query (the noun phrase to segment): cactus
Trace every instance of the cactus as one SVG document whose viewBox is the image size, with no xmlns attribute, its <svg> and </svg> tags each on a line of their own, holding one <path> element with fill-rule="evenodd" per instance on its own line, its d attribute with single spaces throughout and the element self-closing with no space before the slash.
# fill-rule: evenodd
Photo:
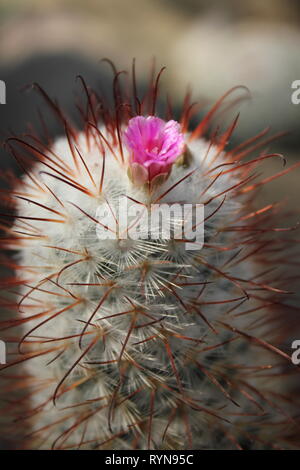
<svg viewBox="0 0 300 470">
<path fill-rule="evenodd" d="M 223 108 L 232 90 L 224 96 L 191 131 L 188 124 L 195 109 L 187 94 L 179 121 L 173 120 L 169 107 L 165 116 L 156 117 L 159 76 L 152 80 L 143 99 L 138 96 L 133 67 L 133 87 L 121 85 L 119 74 L 115 72 L 113 110 L 82 81 L 87 103 L 81 110 L 83 125 L 81 131 L 74 127 L 55 103 L 36 85 L 58 116 L 64 128 L 64 136 L 46 144 L 35 137 L 12 137 L 5 143 L 25 173 L 11 190 L 10 201 L 15 219 L 11 227 L 8 221 L 12 216 L 7 212 L 2 215 L 3 243 L 12 253 L 7 263 L 17 273 L 3 284 L 18 299 L 6 301 L 18 315 L 1 321 L 2 330 L 12 332 L 9 339 L 16 348 L 7 364 L 2 366 L 8 385 L 3 391 L 17 389 L 19 398 L 6 410 L 27 430 L 22 445 L 28 448 L 63 449 L 208 449 L 289 447 L 288 436 L 291 432 L 289 389 L 280 374 L 288 376 L 290 357 L 279 347 L 288 337 L 286 296 L 288 292 L 284 277 L 273 273 L 273 266 L 280 267 L 279 250 L 284 248 L 276 203 L 257 208 L 256 193 L 268 179 L 259 180 L 253 170 L 267 159 L 283 159 L 279 154 L 270 154 L 263 150 L 267 143 L 264 132 L 229 150 L 227 145 L 237 123 L 237 117 L 225 130 L 206 135 L 212 119 Z M 121 215 L 117 209 L 119 198 L 126 198 L 129 207 L 149 208 L 151 204 L 204 204 L 204 219 L 197 224 L 204 227 L 204 245 L 186 250 L 185 240 L 175 238 L 175 225 L 182 227 L 183 218 L 176 219 L 169 239 L 162 234 L 155 239 L 140 222 L 140 238 L 122 238 L 117 229 Z M 111 210 L 110 221 L 116 221 L 114 229 L 99 217 L 99 207 Z M 22 363 L 21 372 L 13 374 L 12 367 Z M 103 232 L 115 235 L 102 240 Z M 27 406 L 20 417 L 20 403 Z M 288 262 L 284 260 L 281 265 L 284 273 Z"/>
</svg>

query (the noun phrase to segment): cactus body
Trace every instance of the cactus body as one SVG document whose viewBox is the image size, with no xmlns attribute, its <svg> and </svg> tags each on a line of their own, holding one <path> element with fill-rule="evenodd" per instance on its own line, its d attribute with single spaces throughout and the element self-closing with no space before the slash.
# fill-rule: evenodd
<svg viewBox="0 0 300 470">
<path fill-rule="evenodd" d="M 253 169 L 266 158 L 277 157 L 262 153 L 251 162 L 243 160 L 247 152 L 244 147 L 227 152 L 225 146 L 234 128 L 235 122 L 221 135 L 208 140 L 203 135 L 209 120 L 205 118 L 193 132 L 187 132 L 188 102 L 184 108 L 180 127 L 185 147 L 161 178 L 138 179 L 130 166 L 131 150 L 125 143 L 124 133 L 131 115 L 150 116 L 154 108 L 158 83 L 153 83 L 141 109 L 135 109 L 135 104 L 126 107 L 119 87 L 113 115 L 100 109 L 97 97 L 90 91 L 84 131 L 77 131 L 65 120 L 65 135 L 47 147 L 21 139 L 9 142 L 16 156 L 21 149 L 30 152 L 37 161 L 12 192 L 17 215 L 9 247 L 18 249 L 16 278 L 19 284 L 18 317 L 12 326 L 18 331 L 19 354 L 25 361 L 25 393 L 29 394 L 29 410 L 25 417 L 31 428 L 25 444 L 30 448 L 76 448 L 153 449 L 268 448 L 280 441 L 285 424 L 277 407 L 282 386 L 271 373 L 277 362 L 289 358 L 276 347 L 281 318 L 271 307 L 285 292 L 276 278 L 273 282 L 268 273 L 276 252 L 276 240 L 270 250 L 269 241 L 274 224 L 269 216 L 274 207 L 258 210 L 253 203 L 253 193 L 259 183 L 253 181 Z M 161 238 L 152 239 L 141 224 L 140 229 L 145 236 L 139 239 L 100 239 L 99 230 L 104 225 L 97 215 L 101 207 L 109 207 L 118 225 L 118 200 L 126 198 L 129 206 L 137 203 L 146 208 L 153 204 L 204 204 L 204 247 L 188 251 L 182 240 Z"/>
</svg>

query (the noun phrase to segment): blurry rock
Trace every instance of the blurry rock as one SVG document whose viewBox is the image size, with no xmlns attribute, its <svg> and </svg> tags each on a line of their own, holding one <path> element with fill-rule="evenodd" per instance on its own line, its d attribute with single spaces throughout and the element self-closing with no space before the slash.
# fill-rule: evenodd
<svg viewBox="0 0 300 470">
<path fill-rule="evenodd" d="M 155 0 L 158 2 L 167 2 L 170 6 L 178 8 L 182 14 L 188 15 L 194 18 L 195 15 L 204 14 L 208 14 L 213 12 L 217 13 L 225 18 L 240 19 L 250 18 L 263 20 L 268 22 L 275 20 L 293 22 L 297 23 L 299 21 L 300 13 L 300 5 L 298 0 L 290 0 L 286 1 L 278 0 L 253 0 L 249 1 L 233 0 L 214 0 L 213 2 L 210 0 Z"/>
<path fill-rule="evenodd" d="M 118 64 L 118 68 L 127 68 L 132 59 L 136 57 L 139 67 L 139 77 L 145 77 L 148 73 L 150 60 L 155 56 L 158 62 L 163 63 L 167 62 L 168 53 L 176 33 L 186 27 L 187 19 L 163 0 L 130 0 L 130 2 L 122 0 L 79 0 L 71 2 L 67 0 L 45 0 L 41 2 L 34 0 L 11 2 L 11 0 L 1 0 L 11 11 L 4 22 L 0 15 L 0 57 L 2 61 L 19 61 L 33 54 L 61 53 L 67 51 L 89 57 L 96 61 L 106 56 Z"/>
<path fill-rule="evenodd" d="M 61 126 L 42 97 L 34 90 L 24 90 L 25 86 L 36 82 L 46 91 L 51 98 L 57 100 L 66 113 L 76 121 L 78 117 L 75 106 L 75 95 L 82 92 L 82 88 L 76 77 L 79 73 L 83 76 L 88 84 L 95 88 L 100 86 L 104 91 L 110 89 L 109 70 L 105 73 L 104 68 L 83 58 L 78 55 L 66 53 L 52 54 L 40 56 L 32 56 L 17 64 L 5 65 L 0 66 L 0 78 L 6 82 L 6 104 L 0 106 L 0 129 L 2 141 L 13 133 L 18 134 L 27 132 L 31 125 L 40 131 L 42 130 L 38 109 L 39 110 L 51 136 L 54 137 L 63 131 Z M 14 161 L 2 147 L 0 147 L 0 169 L 16 166 Z"/>
<path fill-rule="evenodd" d="M 195 97 L 205 97 L 210 101 L 214 101 L 232 87 L 239 84 L 247 86 L 251 90 L 252 99 L 243 110 L 240 123 L 237 132 L 243 138 L 255 133 L 270 125 L 274 131 L 290 130 L 294 132 L 288 142 L 300 146 L 299 132 L 300 128 L 300 106 L 292 104 L 291 99 L 292 90 L 291 85 L 293 81 L 300 78 L 300 64 L 299 60 L 300 44 L 300 33 L 295 29 L 283 24 L 250 22 L 246 23 L 229 23 L 218 17 L 208 17 L 196 23 L 180 35 L 174 45 L 171 62 L 171 71 L 176 74 L 177 80 L 172 82 L 175 92 L 182 94 L 187 82 L 191 84 Z"/>
</svg>

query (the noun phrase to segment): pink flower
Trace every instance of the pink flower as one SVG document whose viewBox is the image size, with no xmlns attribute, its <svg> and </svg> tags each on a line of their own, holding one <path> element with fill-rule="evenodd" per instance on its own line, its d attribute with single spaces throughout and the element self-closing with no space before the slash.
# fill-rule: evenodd
<svg viewBox="0 0 300 470">
<path fill-rule="evenodd" d="M 130 153 L 130 158 L 129 162 L 132 180 L 138 184 L 152 181 L 157 175 L 164 175 L 167 177 L 171 169 L 172 165 L 179 155 L 182 154 L 184 147 L 184 140 L 183 135 L 180 131 L 180 127 L 179 123 L 173 120 L 166 122 L 157 117 L 151 116 L 145 117 L 139 116 L 130 119 L 127 129 L 124 133 L 124 142 Z"/>
</svg>

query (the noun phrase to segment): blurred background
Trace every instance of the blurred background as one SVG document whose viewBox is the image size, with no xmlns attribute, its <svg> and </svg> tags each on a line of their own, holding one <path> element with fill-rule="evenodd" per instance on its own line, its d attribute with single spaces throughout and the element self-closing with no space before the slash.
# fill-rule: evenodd
<svg viewBox="0 0 300 470">
<path fill-rule="evenodd" d="M 75 109 L 74 96 L 81 90 L 75 78 L 80 73 L 93 88 L 108 91 L 111 83 L 111 71 L 100 63 L 101 58 L 109 57 L 119 69 L 129 69 L 135 56 L 137 64 L 137 74 L 141 86 L 147 81 L 151 60 L 155 56 L 157 65 L 168 67 L 162 78 L 162 91 L 171 95 L 175 105 L 179 109 L 188 84 L 192 89 L 194 98 L 210 105 L 234 85 L 245 85 L 251 90 L 251 98 L 240 105 L 241 119 L 233 139 L 236 144 L 271 126 L 271 132 L 290 131 L 288 135 L 271 145 L 270 150 L 283 152 L 289 166 L 300 159 L 300 105 L 291 104 L 292 82 L 300 78 L 300 0 L 77 0 L 0 0 L 0 79 L 6 82 L 6 105 L 0 105 L 0 141 L 13 133 L 25 133 L 30 125 L 38 126 L 39 112 L 43 114 L 51 137 L 62 131 L 40 97 L 32 91 L 24 91 L 24 86 L 36 81 L 72 115 Z M 264 187 L 258 202 L 258 206 L 287 198 L 290 210 L 299 208 L 299 186 L 300 168 Z M 2 147 L 0 153 L 0 173 L 15 166 L 11 158 Z M 281 170 L 280 160 L 266 160 L 262 168 L 266 176 Z M 300 218 L 295 214 L 287 221 L 292 224 Z"/>
</svg>

